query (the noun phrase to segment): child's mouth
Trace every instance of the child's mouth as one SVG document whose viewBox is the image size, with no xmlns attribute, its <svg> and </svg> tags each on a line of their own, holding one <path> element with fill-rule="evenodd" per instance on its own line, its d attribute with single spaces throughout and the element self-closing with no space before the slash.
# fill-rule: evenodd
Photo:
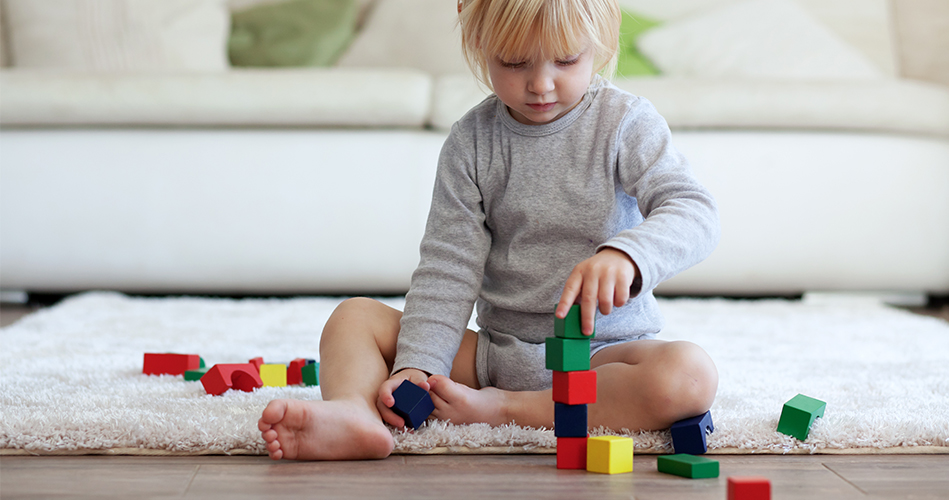
<svg viewBox="0 0 949 500">
<path fill-rule="evenodd" d="M 539 104 L 530 103 L 527 105 L 537 112 L 546 112 L 551 110 L 555 106 L 556 102 L 547 103 Z"/>
</svg>

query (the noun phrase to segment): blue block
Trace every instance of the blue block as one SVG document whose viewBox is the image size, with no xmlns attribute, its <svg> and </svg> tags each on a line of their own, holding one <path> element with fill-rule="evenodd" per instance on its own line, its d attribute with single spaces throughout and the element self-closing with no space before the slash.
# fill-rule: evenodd
<svg viewBox="0 0 949 500">
<path fill-rule="evenodd" d="M 697 455 L 707 453 L 707 445 L 706 436 L 715 430 L 710 412 L 706 412 L 705 414 L 678 421 L 671 426 L 673 445 L 676 454 L 684 454 Z"/>
<path fill-rule="evenodd" d="M 555 403 L 555 410 L 554 425 L 555 437 L 587 437 L 588 433 L 587 424 L 587 405 L 569 405 L 561 403 Z"/>
<path fill-rule="evenodd" d="M 423 424 L 434 409 L 434 404 L 428 392 L 408 380 L 404 380 L 400 386 L 393 393 L 396 402 L 391 409 L 398 415 L 404 419 L 406 425 L 416 429 Z"/>
</svg>

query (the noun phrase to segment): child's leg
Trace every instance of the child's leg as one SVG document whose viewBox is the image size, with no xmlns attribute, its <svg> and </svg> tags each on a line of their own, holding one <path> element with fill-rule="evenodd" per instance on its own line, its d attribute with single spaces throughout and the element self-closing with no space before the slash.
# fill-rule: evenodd
<svg viewBox="0 0 949 500">
<path fill-rule="evenodd" d="M 640 340 L 604 348 L 591 359 L 591 366 L 597 373 L 597 402 L 589 407 L 589 424 L 591 428 L 601 426 L 613 429 L 646 430 L 664 429 L 679 420 L 704 413 L 709 409 L 714 399 L 718 381 L 717 370 L 708 355 L 697 345 L 687 342 L 669 342 L 657 340 Z M 433 377 L 432 392 L 438 395 L 444 406 L 438 417 L 458 423 L 488 422 L 495 425 L 512 422 L 531 427 L 552 427 L 554 407 L 550 390 L 533 392 L 513 392 L 489 388 L 475 391 L 440 377 Z M 483 409 L 495 410 L 488 414 Z"/>
<path fill-rule="evenodd" d="M 379 387 L 387 379 L 394 361 L 401 312 L 371 299 L 358 298 L 345 301 L 336 309 L 324 327 L 320 349 L 321 356 L 320 379 L 323 401 L 309 402 L 294 400 L 273 400 L 264 411 L 258 425 L 272 458 L 323 460 L 383 458 L 390 454 L 394 446 L 391 434 L 383 422 L 376 407 Z M 458 374 L 474 373 L 474 350 L 466 341 L 458 357 L 471 357 L 467 364 L 456 360 Z M 470 363 L 470 368 L 461 368 Z"/>
</svg>

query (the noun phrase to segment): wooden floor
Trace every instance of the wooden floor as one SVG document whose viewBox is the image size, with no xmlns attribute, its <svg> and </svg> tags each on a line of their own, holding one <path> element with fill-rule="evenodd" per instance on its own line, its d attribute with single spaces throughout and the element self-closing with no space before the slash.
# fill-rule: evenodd
<svg viewBox="0 0 949 500">
<path fill-rule="evenodd" d="M 801 456 L 708 456 L 720 462 L 720 478 L 694 480 L 658 473 L 655 455 L 636 456 L 633 474 L 605 475 L 556 469 L 553 455 L 450 456 L 394 456 L 382 461 L 305 463 L 295 462 L 274 462 L 265 457 L 126 457 L 98 456 L 48 457 L 0 456 L 0 499 L 31 498 L 185 498 L 228 499 L 265 497 L 347 499 L 365 498 L 498 499 L 516 498 L 571 499 L 726 499 L 726 477 L 736 475 L 759 475 L 771 479 L 773 499 L 847 499 L 852 498 L 949 499 L 949 455 L 920 455 L 898 456 L 869 455 L 849 456 L 823 455 Z M 0 326 L 7 326 L 33 309 L 0 307 Z M 917 312 L 949 319 L 949 308 Z"/>
</svg>

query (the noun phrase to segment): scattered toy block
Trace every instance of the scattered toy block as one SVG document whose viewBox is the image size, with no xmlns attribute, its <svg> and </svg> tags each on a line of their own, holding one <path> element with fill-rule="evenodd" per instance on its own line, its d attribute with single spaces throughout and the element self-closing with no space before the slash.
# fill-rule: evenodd
<svg viewBox="0 0 949 500">
<path fill-rule="evenodd" d="M 254 389 L 262 387 L 263 383 L 261 379 L 258 371 L 254 365 L 249 363 L 243 364 L 218 364 L 213 366 L 200 380 L 208 394 L 216 395 L 220 395 L 232 388 L 246 392 L 252 392 Z"/>
<path fill-rule="evenodd" d="M 311 362 L 301 368 L 301 375 L 303 383 L 307 386 L 319 386 L 319 363 L 312 360 L 307 360 Z"/>
<path fill-rule="evenodd" d="M 744 477 L 736 476 L 727 478 L 727 496 L 728 500 L 770 500 L 771 496 L 771 483 L 766 477 L 748 476 Z"/>
<path fill-rule="evenodd" d="M 406 425 L 416 429 L 427 419 L 434 409 L 434 404 L 428 392 L 408 380 L 404 380 L 398 388 L 392 393 L 395 399 L 395 403 L 392 408 L 395 413 L 404 419 Z"/>
<path fill-rule="evenodd" d="M 160 375 L 164 374 L 175 375 L 183 375 L 186 371 L 200 368 L 201 357 L 197 355 L 166 353 L 144 353 L 143 374 L 152 375 Z"/>
<path fill-rule="evenodd" d="M 657 460 L 657 467 L 659 472 L 676 475 L 683 477 L 695 479 L 700 478 L 715 478 L 719 476 L 719 462 L 702 457 L 699 457 L 687 454 L 676 454 L 672 455 L 659 456 Z"/>
<path fill-rule="evenodd" d="M 260 366 L 259 371 L 260 377 L 264 387 L 283 387 L 287 386 L 287 366 L 283 364 L 264 364 Z"/>
<path fill-rule="evenodd" d="M 560 319 L 555 316 L 555 336 L 559 338 L 580 339 L 592 339 L 595 335 L 595 324 L 594 331 L 591 335 L 584 335 L 581 330 L 580 305 L 572 305 L 565 319 Z"/>
<path fill-rule="evenodd" d="M 287 384 L 290 385 L 303 384 L 302 375 L 302 368 L 307 365 L 307 360 L 303 358 L 296 358 L 289 363 L 287 371 Z"/>
<path fill-rule="evenodd" d="M 206 365 L 205 361 L 203 358 L 199 358 L 200 360 L 199 368 L 202 369 L 208 368 Z"/>
<path fill-rule="evenodd" d="M 802 441 L 806 441 L 811 426 L 817 418 L 823 416 L 826 406 L 825 402 L 799 394 L 784 404 L 777 430 L 779 432 L 794 437 Z"/>
<path fill-rule="evenodd" d="M 195 370 L 189 370 L 185 372 L 184 377 L 184 381 L 199 381 L 207 372 L 210 369 L 206 367 L 201 367 Z"/>
<path fill-rule="evenodd" d="M 714 432 L 714 427 L 710 411 L 702 415 L 678 421 L 671 426 L 671 431 L 674 449 L 675 453 L 682 453 L 694 455 L 703 454 L 707 452 L 707 434 Z"/>
<path fill-rule="evenodd" d="M 251 359 L 247 362 L 255 366 L 255 368 L 259 371 L 261 366 L 265 363 L 262 357 L 256 357 Z"/>
<path fill-rule="evenodd" d="M 554 337 L 549 337 L 545 339 L 546 359 L 546 368 L 551 370 L 563 372 L 580 371 L 590 370 L 590 339 L 566 339 Z"/>
<path fill-rule="evenodd" d="M 553 386 L 552 397 L 553 401 L 570 405 L 588 404 L 592 404 L 596 402 L 597 389 L 596 382 L 596 372 L 591 370 L 573 371 L 567 372 L 553 371 Z"/>
<path fill-rule="evenodd" d="M 587 466 L 587 436 L 582 437 L 557 437 L 556 466 L 559 469 L 573 469 L 584 470 Z"/>
<path fill-rule="evenodd" d="M 587 405 L 568 405 L 555 402 L 554 431 L 556 437 L 586 437 L 588 434 L 587 423 L 588 410 Z"/>
<path fill-rule="evenodd" d="M 609 474 L 627 473 L 633 471 L 633 463 L 634 445 L 633 438 L 617 436 L 600 436 L 588 438 L 587 455 L 586 471 Z"/>
</svg>

